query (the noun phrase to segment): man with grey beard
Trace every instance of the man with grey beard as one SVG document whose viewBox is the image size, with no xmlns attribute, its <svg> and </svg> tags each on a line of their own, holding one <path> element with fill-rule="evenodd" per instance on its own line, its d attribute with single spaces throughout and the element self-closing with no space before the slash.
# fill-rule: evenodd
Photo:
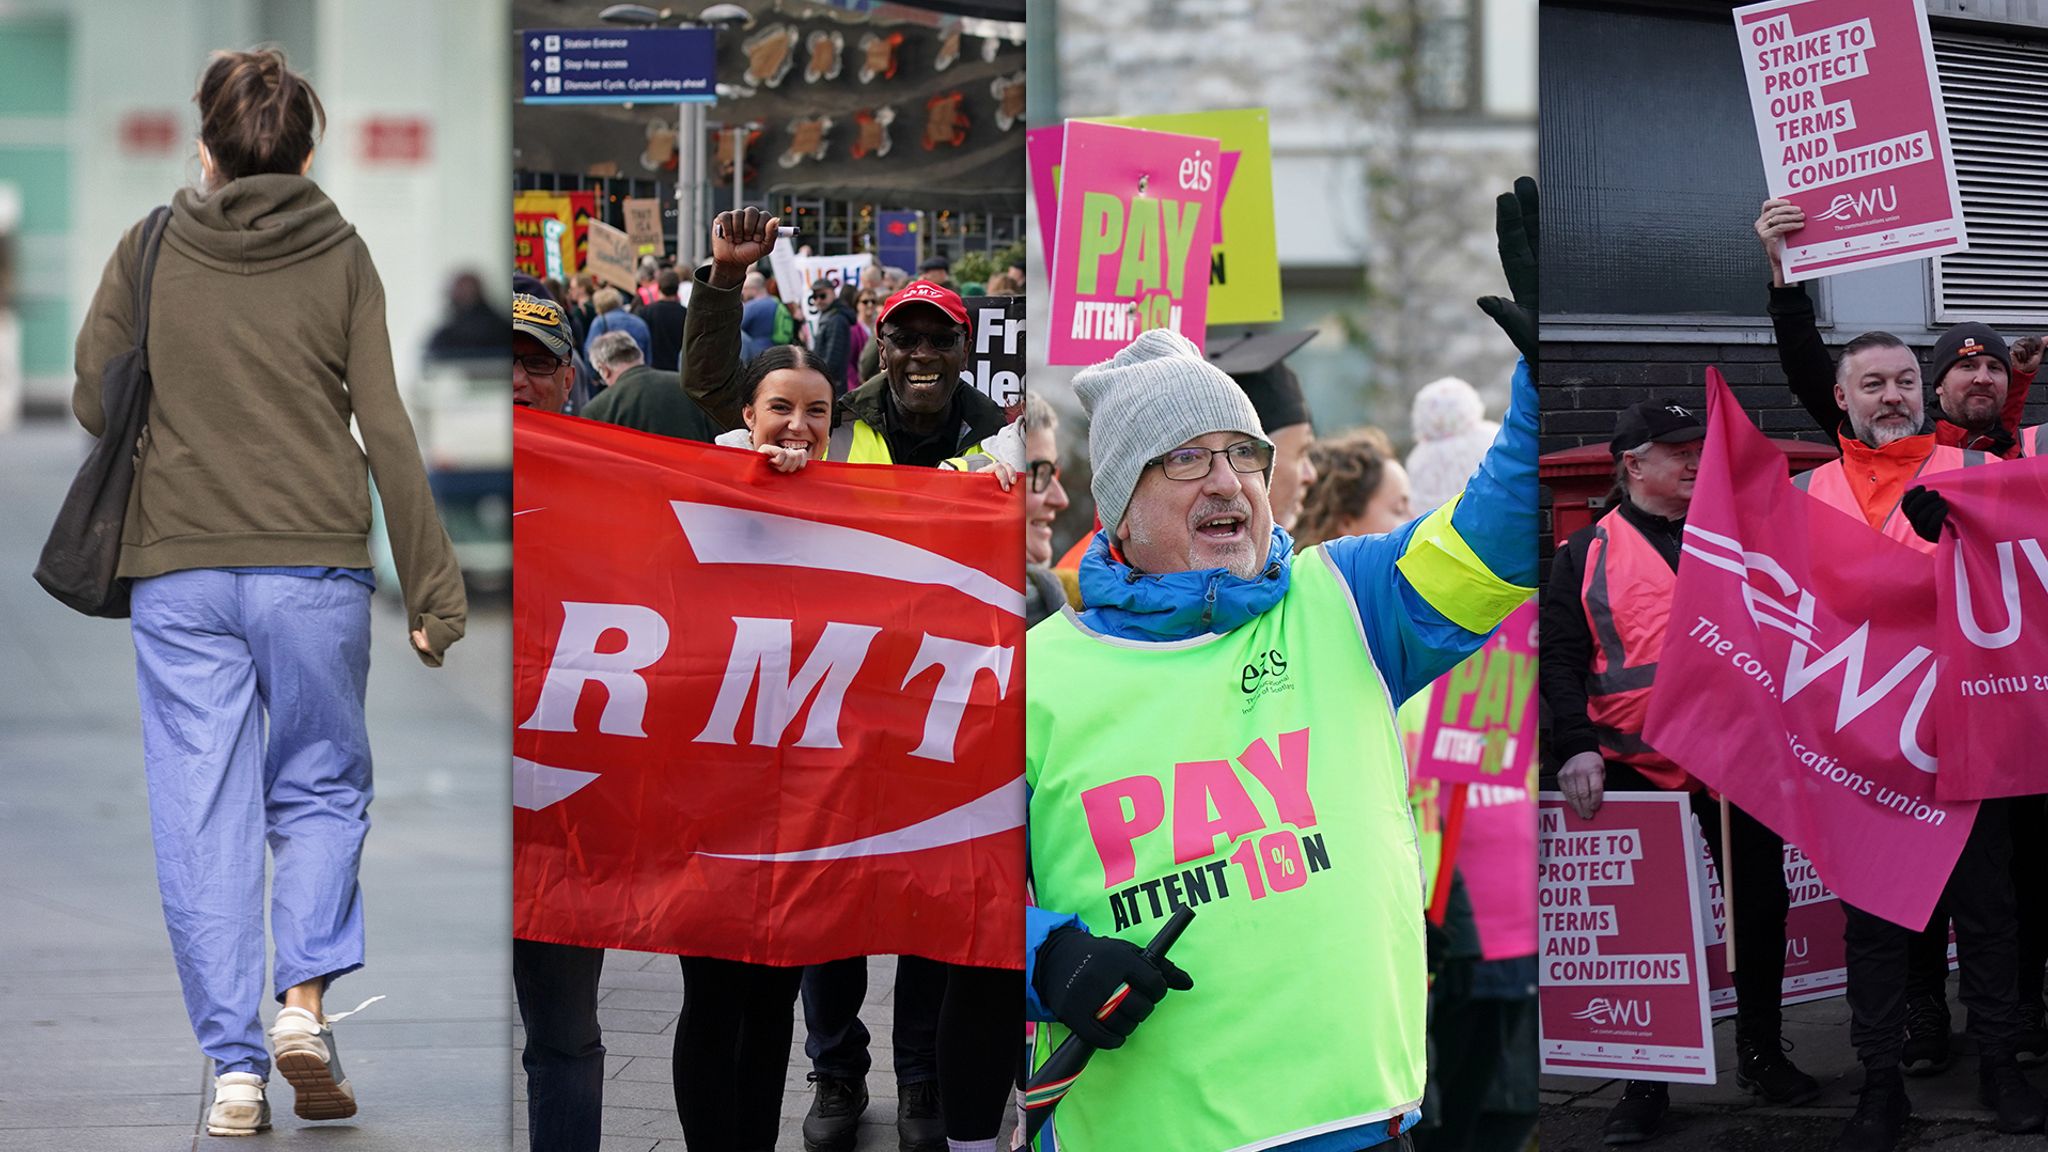
<svg viewBox="0 0 2048 1152">
<path fill-rule="evenodd" d="M 1994 457 L 1942 444 L 1927 427 L 1918 359 L 1898 336 L 1870 331 L 1848 342 L 1836 370 L 1834 396 L 1846 427 L 1837 434 L 1843 456 L 1795 479 L 1811 496 L 1905 545 L 1931 553 L 1945 507 L 1938 494 L 1913 484 L 1924 474 L 1989 462 Z M 1960 993 L 1979 1055 L 1980 1101 L 1995 1112 L 1997 1128 L 2010 1133 L 2041 1130 L 2048 1104 L 2024 1078 L 2015 1059 L 2022 1027 L 2016 984 L 2018 968 L 2010 816 L 2001 802 L 1983 804 L 1933 917 L 1935 926 L 1953 918 L 1961 967 Z M 1908 956 L 1916 933 L 1843 902 L 1850 1038 L 1866 1071 L 1861 1100 L 1837 1146 L 1845 1152 L 1883 1152 L 1896 1146 L 1910 1110 L 1901 1071 L 1933 1073 L 1947 1067 L 1947 1016 L 1944 978 L 1931 992 L 1909 977 Z M 1960 348 L 1964 355 L 1985 355 L 1985 340 Z"/>
<path fill-rule="evenodd" d="M 1933 398 L 1931 426 L 1938 444 L 1984 451 L 2009 460 L 2020 454 L 2016 439 L 2031 383 L 2043 357 L 2043 339 L 2028 335 L 2010 346 L 1986 324 L 1968 322 L 1955 325 L 1940 336 L 1931 352 L 1926 380 Z M 1825 434 L 1834 432 L 1840 418 L 1832 394 L 1835 366 L 1818 328 L 1813 303 L 1802 284 L 1786 282 L 1781 261 L 1782 239 L 1805 226 L 1804 212 L 1787 200 L 1766 200 L 1754 228 L 1763 245 L 1773 273 L 1769 306 L 1780 363 L 1791 389 Z"/>
</svg>

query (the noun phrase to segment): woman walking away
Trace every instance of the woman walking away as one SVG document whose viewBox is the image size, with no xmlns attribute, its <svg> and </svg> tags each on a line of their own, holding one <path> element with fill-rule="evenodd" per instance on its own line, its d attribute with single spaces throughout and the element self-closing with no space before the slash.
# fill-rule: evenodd
<svg viewBox="0 0 2048 1152">
<path fill-rule="evenodd" d="M 154 388 L 123 533 L 119 576 L 130 579 L 146 774 L 161 897 L 189 1017 L 218 1078 L 207 1128 L 217 1136 L 248 1135 L 270 1126 L 264 1085 L 273 1060 L 262 1035 L 265 841 L 275 866 L 270 905 L 279 1011 L 268 1036 L 302 1119 L 338 1119 L 357 1110 L 322 1004 L 329 983 L 363 965 L 363 910 L 357 875 L 372 789 L 365 711 L 371 592 L 369 475 L 379 486 L 414 649 L 432 667 L 464 630 L 464 587 L 396 387 L 381 284 L 364 242 L 307 175 L 325 114 L 315 93 L 276 50 L 216 53 L 197 88 L 203 188 L 177 191 L 152 277 L 146 338 Z M 134 283 L 144 265 L 145 225 L 134 226 L 111 258 L 77 341 L 74 412 L 95 436 L 102 431 L 101 367 L 135 342 Z"/>
</svg>

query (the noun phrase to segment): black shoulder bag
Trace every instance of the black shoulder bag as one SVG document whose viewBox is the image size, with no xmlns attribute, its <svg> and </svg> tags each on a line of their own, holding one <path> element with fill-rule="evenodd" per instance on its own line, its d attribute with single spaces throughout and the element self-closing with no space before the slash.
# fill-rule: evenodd
<svg viewBox="0 0 2048 1152">
<path fill-rule="evenodd" d="M 78 612 L 95 617 L 124 618 L 129 615 L 129 581 L 117 578 L 122 535 L 153 389 L 146 354 L 151 282 L 170 208 L 161 205 L 152 212 L 145 229 L 141 265 L 136 278 L 134 346 L 106 363 L 100 376 L 104 429 L 72 483 L 43 549 L 34 577 L 51 595 Z"/>
</svg>

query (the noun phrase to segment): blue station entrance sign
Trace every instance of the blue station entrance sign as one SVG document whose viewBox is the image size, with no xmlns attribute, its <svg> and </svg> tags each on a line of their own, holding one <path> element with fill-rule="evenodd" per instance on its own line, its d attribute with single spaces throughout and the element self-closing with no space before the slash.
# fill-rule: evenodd
<svg viewBox="0 0 2048 1152">
<path fill-rule="evenodd" d="M 709 28 L 656 29 L 621 28 L 594 30 L 552 29 L 523 30 L 518 33 L 523 101 L 530 104 L 715 102 L 715 33 Z"/>
</svg>

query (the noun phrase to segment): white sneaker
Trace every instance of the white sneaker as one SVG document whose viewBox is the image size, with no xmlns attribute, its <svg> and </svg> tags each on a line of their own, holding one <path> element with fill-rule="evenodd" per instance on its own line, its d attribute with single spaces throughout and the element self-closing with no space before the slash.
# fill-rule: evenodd
<svg viewBox="0 0 2048 1152">
<path fill-rule="evenodd" d="M 265 1081 L 254 1073 L 234 1072 L 217 1075 L 215 1096 L 208 1115 L 208 1134 L 214 1136 L 225 1137 L 254 1135 L 271 1127 L 270 1111 L 265 1095 Z"/>
<path fill-rule="evenodd" d="M 357 1112 L 356 1099 L 339 1061 L 330 1025 L 383 997 L 379 996 L 352 1010 L 323 1020 L 306 1010 L 291 1005 L 280 1010 L 269 1031 L 275 1066 L 295 1090 L 294 1113 L 302 1119 L 319 1120 L 345 1119 Z"/>
</svg>

